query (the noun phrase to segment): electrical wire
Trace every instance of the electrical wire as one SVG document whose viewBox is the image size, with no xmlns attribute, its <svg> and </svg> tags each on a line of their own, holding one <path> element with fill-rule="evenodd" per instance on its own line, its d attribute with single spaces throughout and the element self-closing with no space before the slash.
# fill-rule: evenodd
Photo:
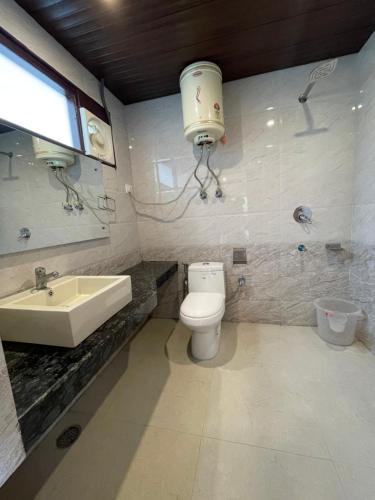
<svg viewBox="0 0 375 500">
<path fill-rule="evenodd" d="M 157 222 L 168 223 L 172 223 L 181 218 L 186 212 L 192 201 L 196 196 L 199 191 L 199 189 L 197 192 L 196 190 L 188 200 L 184 208 L 181 213 L 174 217 L 170 219 L 166 219 L 145 213 L 138 211 L 138 210 L 133 201 L 130 197 L 133 207 L 136 213 L 140 216 L 153 220 Z M 206 182 L 208 178 L 208 173 L 203 183 L 203 189 L 206 189 L 209 185 L 209 183 L 206 187 Z"/>
<path fill-rule="evenodd" d="M 194 174 L 194 177 L 196 172 L 196 171 L 200 165 L 203 157 L 203 145 L 201 148 L 201 153 L 194 171 L 193 172 L 189 177 L 185 183 L 181 191 L 177 197 L 171 200 L 164 202 L 144 202 L 140 200 L 139 200 L 130 192 L 129 194 L 132 199 L 136 202 L 143 205 L 150 206 L 157 206 L 168 205 L 173 203 L 179 200 L 186 190 Z M 201 181 L 197 179 L 200 184 L 201 184 L 201 188 L 203 188 Z"/>
<path fill-rule="evenodd" d="M 211 178 L 207 186 L 206 183 L 210 176 L 215 179 L 217 186 L 216 196 L 221 198 L 222 194 L 220 187 L 220 183 L 218 177 L 209 165 L 209 160 L 211 152 L 209 145 L 207 149 L 207 161 L 206 159 L 207 173 L 203 183 L 196 173 L 201 164 L 204 152 L 204 145 L 201 146 L 201 152 L 197 163 L 194 170 L 185 183 L 182 189 L 176 198 L 173 199 L 166 202 L 144 202 L 138 199 L 131 193 L 129 193 L 130 199 L 134 209 L 138 215 L 158 222 L 171 223 L 181 218 L 186 212 L 192 201 L 199 191 L 202 200 L 206 198 L 206 189 L 210 186 Z M 141 212 L 137 209 L 136 202 L 146 206 L 162 206 L 169 205 L 178 201 L 185 192 L 193 176 L 198 182 L 200 187 L 198 191 L 194 192 L 187 202 L 181 213 L 170 219 L 155 216 L 147 213 Z"/>
</svg>

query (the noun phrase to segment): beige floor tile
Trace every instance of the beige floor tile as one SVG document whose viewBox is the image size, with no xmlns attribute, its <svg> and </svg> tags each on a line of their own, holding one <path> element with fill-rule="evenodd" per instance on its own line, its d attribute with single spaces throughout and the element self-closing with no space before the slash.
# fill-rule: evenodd
<svg viewBox="0 0 375 500">
<path fill-rule="evenodd" d="M 238 371 L 220 370 L 216 371 L 212 382 L 204 430 L 204 435 L 220 439 L 266 447 L 274 449 L 316 457 L 329 457 L 322 433 L 317 423 L 315 411 L 301 392 L 290 383 L 288 377 L 284 378 L 280 372 L 264 366 L 255 366 L 244 370 Z"/>
<path fill-rule="evenodd" d="M 148 321 L 141 330 L 126 347 L 134 353 L 147 354 L 163 354 L 165 351 L 165 346 L 168 339 L 174 331 L 176 324 L 175 320 L 153 318 Z"/>
<path fill-rule="evenodd" d="M 347 495 L 346 500 L 366 500 L 374 498 L 375 444 L 375 358 L 358 342 L 346 349 L 330 346 L 321 340 L 313 328 L 223 322 L 220 353 L 212 360 L 200 362 L 191 358 L 189 347 L 191 333 L 183 324 L 170 320 L 152 319 L 98 377 L 60 424 L 78 421 L 87 424 L 79 441 L 64 454 L 48 448 L 54 446 L 53 432 L 42 444 L 37 459 L 31 455 L 21 470 L 24 478 L 18 481 L 9 499 L 30 500 L 24 493 L 39 491 L 38 500 L 146 500 L 190 499 L 201 436 L 203 435 L 194 495 L 195 500 L 287 500 L 335 500 L 341 497 L 339 475 Z M 331 459 L 340 462 L 335 470 Z M 50 474 L 41 490 L 42 480 Z M 18 487 L 24 483 L 27 491 Z"/>
<path fill-rule="evenodd" d="M 148 357 L 139 360 L 136 364 L 132 365 L 107 396 L 105 403 L 106 411 L 110 414 L 126 420 L 145 425 L 149 424 L 184 432 L 201 434 L 204 422 L 210 386 L 210 381 L 203 378 L 192 370 L 176 365 L 172 369 L 168 360 L 153 359 Z"/>
<path fill-rule="evenodd" d="M 199 448 L 199 437 L 151 427 L 145 427 L 110 418 L 99 411 L 90 422 L 75 445 L 68 452 L 36 496 L 36 500 L 99 500 L 180 499 L 190 499 Z"/>
<path fill-rule="evenodd" d="M 191 361 L 188 356 L 186 338 L 177 331 L 173 332 L 170 327 L 176 324 L 169 320 L 151 319 L 139 334 L 135 343 L 119 353 L 116 358 L 78 401 L 74 408 L 79 411 L 91 412 L 99 407 L 110 415 L 143 425 L 149 424 L 189 433 L 201 434 L 203 427 L 211 379 L 214 372 Z M 169 352 L 176 354 L 175 358 L 170 359 Z"/>
<path fill-rule="evenodd" d="M 238 342 L 238 336 L 237 332 L 238 328 L 238 323 L 222 322 L 222 329 L 219 352 L 216 357 L 210 360 L 200 361 L 193 359 L 190 354 L 190 341 L 192 333 L 187 327 L 178 321 L 174 332 L 168 340 L 167 347 L 168 358 L 176 364 L 185 364 L 197 367 L 209 372 L 214 368 L 224 366 L 232 361 L 234 357 L 239 355 L 242 351 L 237 344 Z"/>
<path fill-rule="evenodd" d="M 338 500 L 343 498 L 341 487 L 335 468 L 330 461 L 299 456 L 240 444 L 208 439 L 203 439 L 201 445 L 194 489 L 193 500 Z"/>
<path fill-rule="evenodd" d="M 355 409 L 353 406 L 353 413 L 349 415 L 340 410 L 340 403 L 337 402 L 336 408 L 331 412 L 321 416 L 320 421 L 320 425 L 324 432 L 325 439 L 331 457 L 336 461 L 340 461 L 364 466 L 375 467 L 375 419 L 364 419 L 355 414 Z M 326 410 L 322 408 L 323 413 Z"/>
<path fill-rule="evenodd" d="M 342 483 L 345 494 L 345 500 L 374 500 L 375 496 L 375 469 L 356 465 L 337 463 L 335 465 L 339 476 Z"/>
</svg>

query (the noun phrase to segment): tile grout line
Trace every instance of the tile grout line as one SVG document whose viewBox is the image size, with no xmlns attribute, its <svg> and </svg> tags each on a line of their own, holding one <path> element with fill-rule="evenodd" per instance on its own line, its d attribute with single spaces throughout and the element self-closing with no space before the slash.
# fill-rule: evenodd
<svg viewBox="0 0 375 500">
<path fill-rule="evenodd" d="M 200 437 L 199 447 L 196 464 L 195 465 L 195 470 L 193 482 L 192 487 L 192 491 L 191 498 L 193 498 L 195 487 L 196 487 L 198 471 L 198 466 L 200 459 L 201 455 L 201 451 L 203 439 L 205 439 L 205 430 L 208 411 L 211 392 L 213 384 L 214 375 L 215 371 L 219 368 L 215 367 L 212 367 L 213 374 L 212 375 L 209 383 L 208 396 L 207 400 L 203 419 L 202 432 L 201 436 Z"/>
<path fill-rule="evenodd" d="M 343 500 L 349 500 L 346 494 L 346 493 L 343 482 L 342 481 L 341 476 L 338 471 L 336 462 L 332 459 L 331 461 L 333 465 L 334 469 L 340 485 L 342 493 L 342 496 Z"/>
</svg>

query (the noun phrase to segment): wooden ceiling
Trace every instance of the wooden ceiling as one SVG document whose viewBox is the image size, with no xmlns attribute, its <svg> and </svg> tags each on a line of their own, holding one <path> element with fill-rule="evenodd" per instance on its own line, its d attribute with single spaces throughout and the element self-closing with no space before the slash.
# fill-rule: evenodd
<svg viewBox="0 0 375 500">
<path fill-rule="evenodd" d="M 84 65 L 99 78 L 104 78 L 108 88 L 126 104 L 179 92 L 179 74 L 186 65 L 197 60 L 209 60 L 217 63 L 221 68 L 226 81 L 332 57 L 357 52 L 375 29 L 375 0 L 143 0 L 18 0 L 19 4 L 30 14 Z"/>
</svg>

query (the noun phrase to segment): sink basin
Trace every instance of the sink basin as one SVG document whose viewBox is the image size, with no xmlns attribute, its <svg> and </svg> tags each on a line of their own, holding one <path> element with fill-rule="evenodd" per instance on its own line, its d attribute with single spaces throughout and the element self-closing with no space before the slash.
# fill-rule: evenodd
<svg viewBox="0 0 375 500">
<path fill-rule="evenodd" d="M 0 336 L 3 340 L 60 346 L 65 347 L 74 347 L 79 344 L 107 320 L 132 300 L 131 281 L 130 276 L 66 276 L 48 283 L 48 290 L 34 291 L 29 290 L 0 300 Z"/>
</svg>

